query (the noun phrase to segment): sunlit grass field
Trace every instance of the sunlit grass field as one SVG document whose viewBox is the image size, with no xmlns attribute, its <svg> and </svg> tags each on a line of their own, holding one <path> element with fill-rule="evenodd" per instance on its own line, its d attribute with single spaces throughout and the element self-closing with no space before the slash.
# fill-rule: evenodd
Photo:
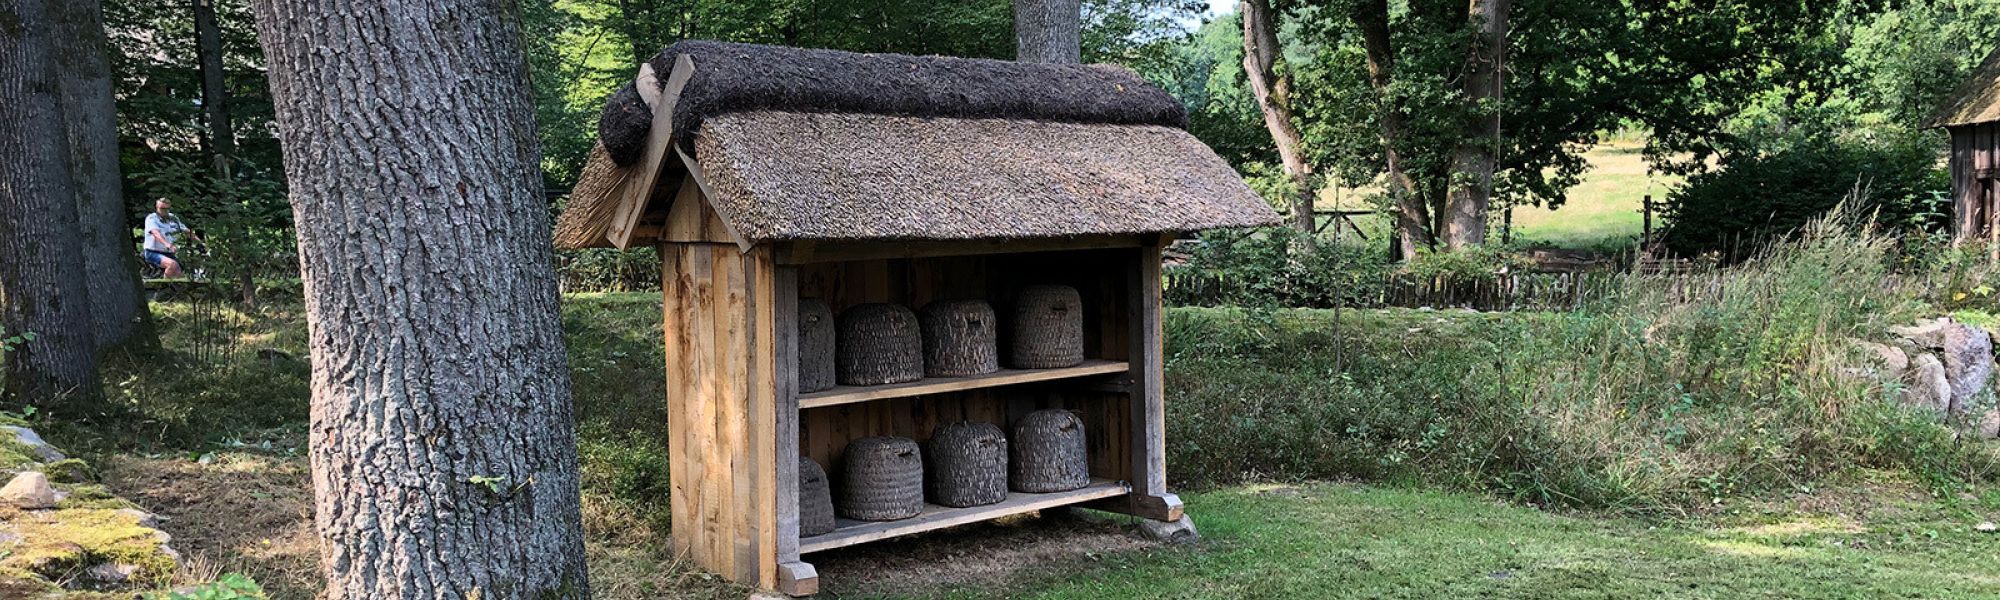
<svg viewBox="0 0 2000 600">
<path fill-rule="evenodd" d="M 1544 246 L 1568 249 L 1614 251 L 1630 247 L 1642 233 L 1644 217 L 1641 211 L 1644 197 L 1650 195 L 1658 203 L 1681 181 L 1681 177 L 1651 173 L 1641 152 L 1642 143 L 1616 140 L 1600 145 L 1584 154 L 1592 169 L 1582 175 L 1580 184 L 1569 190 L 1566 202 L 1555 209 L 1536 206 L 1516 206 L 1512 215 L 1513 241 L 1521 245 Z M 1325 191 L 1320 201 L 1320 208 L 1352 210 L 1369 208 L 1364 199 L 1378 192 L 1375 188 L 1350 188 Z M 1371 241 L 1380 241 L 1388 233 L 1390 222 L 1385 216 L 1370 215 L 1356 218 L 1357 225 Z M 1501 215 L 1494 215 L 1495 226 L 1490 239 L 1499 239 Z M 1654 227 L 1663 225 L 1656 213 Z"/>
</svg>

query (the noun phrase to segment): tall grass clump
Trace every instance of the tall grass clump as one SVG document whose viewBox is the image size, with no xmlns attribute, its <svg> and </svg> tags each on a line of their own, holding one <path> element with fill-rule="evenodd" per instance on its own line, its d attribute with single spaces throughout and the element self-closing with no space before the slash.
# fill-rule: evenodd
<svg viewBox="0 0 2000 600">
<path fill-rule="evenodd" d="M 1992 477 L 1992 450 L 1897 404 L 1894 378 L 1868 374 L 1851 341 L 1885 339 L 1888 326 L 1911 323 L 1927 309 L 1917 296 L 1894 285 L 1892 240 L 1849 217 L 1834 215 L 1732 269 L 1686 276 L 1629 275 L 1604 299 L 1573 313 L 1474 314 L 1413 311 L 1365 312 L 1335 322 L 1322 311 L 1175 311 L 1169 322 L 1170 437 L 1177 444 L 1171 461 L 1191 483 L 1261 477 L 1353 476 L 1465 486 L 1539 503 L 1648 512 L 1686 512 L 1729 497 L 1805 489 L 1847 469 L 1895 469 L 1938 484 Z"/>
</svg>

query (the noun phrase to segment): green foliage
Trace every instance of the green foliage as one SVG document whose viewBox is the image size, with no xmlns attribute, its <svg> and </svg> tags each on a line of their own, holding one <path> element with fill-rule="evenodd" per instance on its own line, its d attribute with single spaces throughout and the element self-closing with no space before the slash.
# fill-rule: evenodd
<svg viewBox="0 0 2000 600">
<path fill-rule="evenodd" d="M 1939 168 L 1928 135 L 1881 141 L 1820 135 L 1790 143 L 1771 153 L 1741 157 L 1725 163 L 1722 170 L 1694 175 L 1666 198 L 1664 213 L 1671 225 L 1662 239 L 1670 251 L 1683 256 L 1717 254 L 1731 262 L 1745 258 L 1774 240 L 1786 237 L 1845 202 L 1851 212 L 1872 215 L 1877 222 L 1917 236 L 1944 230 L 1950 221 L 1948 203 L 1943 199 L 1950 182 Z"/>
<path fill-rule="evenodd" d="M 12 335 L 8 335 L 4 328 L 0 328 L 0 342 L 0 353 L 11 352 L 36 339 L 36 333 L 32 331 L 25 331 Z"/>
<path fill-rule="evenodd" d="M 235 573 L 228 573 L 220 576 L 215 581 L 184 589 L 147 594 L 148 600 L 264 600 L 268 597 L 262 587 L 249 577 Z"/>
<path fill-rule="evenodd" d="M 601 248 L 556 251 L 556 265 L 560 288 L 566 292 L 612 292 L 657 291 L 660 285 L 660 265 L 657 250 L 648 247 L 629 250 Z"/>
<path fill-rule="evenodd" d="M 1964 482 L 1994 480 L 2000 458 L 1895 401 L 1899 384 L 1851 376 L 1853 361 L 1839 339 L 1881 339 L 1887 326 L 1914 320 L 1923 306 L 1913 293 L 1891 287 L 1892 242 L 1844 221 L 1812 227 L 1801 239 L 1698 283 L 1633 275 L 1602 302 L 1577 313 L 1449 314 L 1413 311 L 1358 311 L 1337 322 L 1323 310 L 1178 309 L 1167 314 L 1170 460 L 1176 476 L 1191 484 L 1229 483 L 1249 478 L 1310 479 L 1346 476 L 1466 487 L 1539 503 L 1648 512 L 1696 511 L 1720 498 L 1787 492 L 1857 467 L 1900 471 L 1945 490 Z"/>
<path fill-rule="evenodd" d="M 1296 230 L 1276 226 L 1248 232 L 1228 231 L 1203 234 L 1192 247 L 1187 262 L 1165 269 L 1167 303 L 1174 305 L 1213 305 L 1267 307 L 1328 307 L 1336 305 L 1360 305 L 1379 295 L 1390 273 L 1396 270 L 1379 250 L 1325 240 L 1308 245 Z"/>
</svg>

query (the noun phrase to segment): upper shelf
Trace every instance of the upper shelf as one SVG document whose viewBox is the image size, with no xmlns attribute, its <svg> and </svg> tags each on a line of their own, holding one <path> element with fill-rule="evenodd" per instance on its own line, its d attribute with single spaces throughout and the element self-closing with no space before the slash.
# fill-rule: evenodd
<svg viewBox="0 0 2000 600">
<path fill-rule="evenodd" d="M 1078 366 L 1049 369 L 1003 369 L 993 373 L 968 377 L 948 378 L 929 378 L 907 383 L 872 386 L 837 386 L 826 390 L 799 395 L 800 408 L 814 408 L 869 401 L 976 389 L 1019 384 L 1126 372 L 1129 367 L 1127 362 L 1103 360 L 1087 360 Z"/>
</svg>

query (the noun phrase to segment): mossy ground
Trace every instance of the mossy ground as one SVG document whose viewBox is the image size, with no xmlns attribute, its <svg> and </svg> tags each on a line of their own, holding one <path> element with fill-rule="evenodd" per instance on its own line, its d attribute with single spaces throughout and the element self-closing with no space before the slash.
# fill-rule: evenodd
<svg viewBox="0 0 2000 600">
<path fill-rule="evenodd" d="M 34 572 L 51 581 L 63 581 L 75 576 L 77 571 L 95 563 L 108 562 L 132 565 L 140 568 L 135 577 L 141 583 L 167 581 L 177 567 L 174 559 L 161 551 L 164 542 L 158 531 L 141 525 L 135 515 L 112 508 L 61 508 L 47 511 L 11 511 L 0 516 L 5 528 L 21 538 L 0 559 L 0 570 Z"/>
</svg>

